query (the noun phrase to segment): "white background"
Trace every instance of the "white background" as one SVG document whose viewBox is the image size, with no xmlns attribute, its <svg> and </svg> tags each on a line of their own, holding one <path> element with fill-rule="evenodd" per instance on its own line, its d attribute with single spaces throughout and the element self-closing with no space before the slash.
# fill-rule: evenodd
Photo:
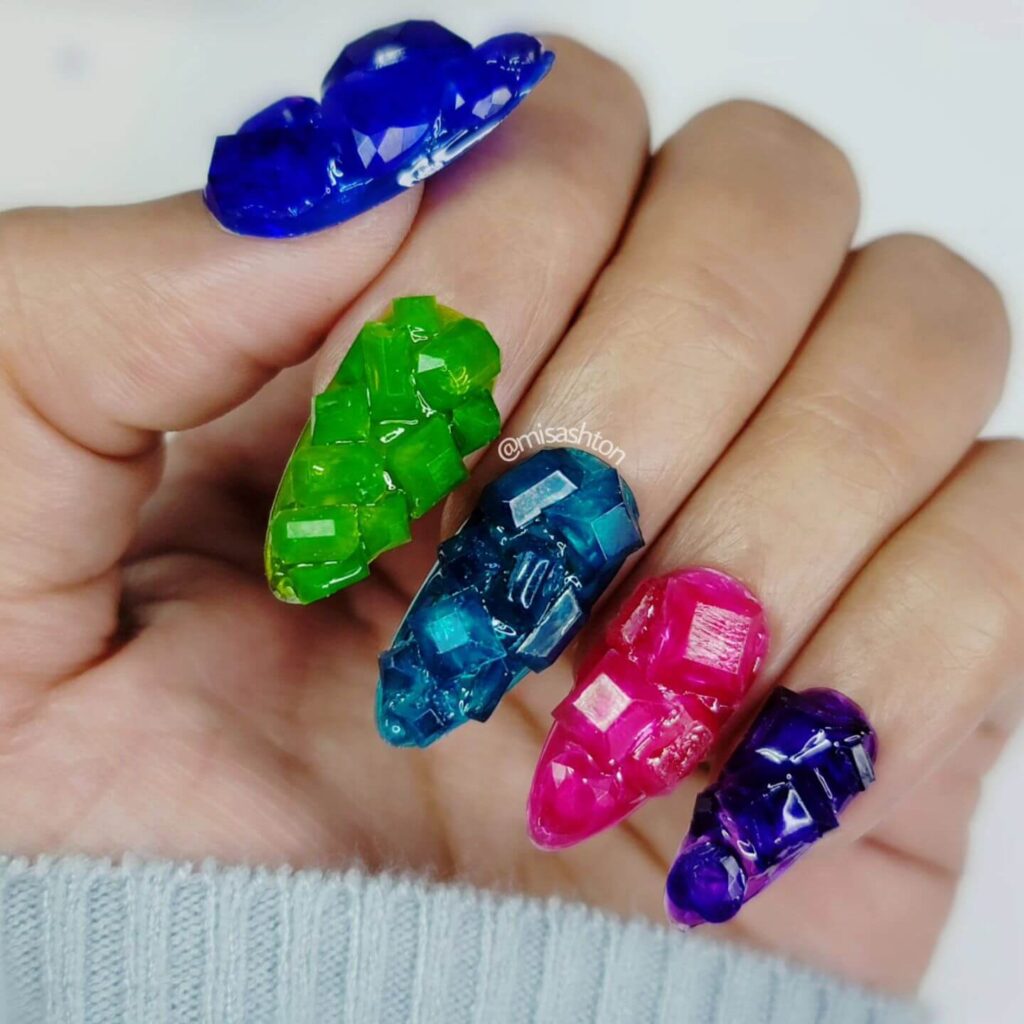
<svg viewBox="0 0 1024 1024">
<path fill-rule="evenodd" d="M 368 29 L 410 16 L 433 17 L 474 40 L 511 28 L 569 32 L 620 60 L 638 79 L 648 98 L 656 141 L 709 102 L 740 94 L 778 103 L 809 120 L 844 145 L 860 174 L 863 193 L 862 238 L 902 229 L 924 230 L 944 238 L 987 271 L 1003 287 L 1016 327 L 1023 317 L 1024 189 L 1022 8 L 1011 0 L 702 0 L 546 0 L 436 0 L 423 6 L 378 0 L 0 0 L 0 208 L 27 203 L 123 202 L 201 185 L 213 137 L 280 95 L 314 91 L 341 44 Z M 1024 739 L 1019 738 L 989 782 L 974 832 L 967 880 L 924 994 L 946 1023 L 997 1024 L 1024 1021 Z M 990 433 L 1024 433 L 1024 360 L 1018 351 L 1004 401 L 990 424 Z"/>
</svg>

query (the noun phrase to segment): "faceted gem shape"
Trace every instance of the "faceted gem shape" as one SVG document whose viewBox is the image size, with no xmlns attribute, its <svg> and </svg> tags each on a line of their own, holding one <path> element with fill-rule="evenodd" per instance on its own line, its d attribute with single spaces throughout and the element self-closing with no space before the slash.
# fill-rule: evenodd
<svg viewBox="0 0 1024 1024">
<path fill-rule="evenodd" d="M 460 452 L 465 454 L 480 447 L 487 442 L 480 439 L 491 439 L 500 432 L 500 413 L 488 391 L 474 396 L 469 396 L 452 410 L 452 433 Z"/>
<path fill-rule="evenodd" d="M 366 388 L 359 386 L 340 386 L 335 389 L 326 391 L 314 397 L 312 404 L 311 425 L 313 445 L 328 445 L 340 442 L 367 440 L 370 428 L 369 397 Z"/>
<path fill-rule="evenodd" d="M 309 97 L 287 97 L 274 103 L 250 118 L 241 125 L 238 133 L 255 132 L 284 128 L 298 127 L 318 124 L 322 115 L 319 102 Z"/>
<path fill-rule="evenodd" d="M 441 305 L 431 295 L 396 299 L 387 318 L 364 325 L 326 390 L 312 399 L 311 416 L 286 467 L 270 516 L 265 553 L 268 580 L 275 595 L 288 602 L 307 603 L 327 596 L 366 577 L 373 558 L 410 540 L 410 520 L 427 512 L 468 476 L 461 457 L 493 441 L 500 433 L 500 417 L 489 392 L 500 369 L 500 352 L 483 325 Z M 466 366 L 469 383 L 454 400 L 436 408 L 420 388 L 415 370 L 421 352 L 452 337 L 459 339 L 460 366 Z"/>
<path fill-rule="evenodd" d="M 330 502 L 349 505 L 372 503 L 385 495 L 391 486 L 385 471 L 382 454 L 369 442 L 344 442 L 335 444 L 311 444 L 307 449 L 295 453 L 291 465 L 295 498 L 301 503 Z"/>
<path fill-rule="evenodd" d="M 338 189 L 333 168 L 340 157 L 340 148 L 315 123 L 246 132 L 218 138 L 215 145 L 204 198 L 213 215 L 226 227 L 241 234 L 288 235 L 300 234 L 335 224 L 327 204 Z"/>
<path fill-rule="evenodd" d="M 410 514 L 415 517 L 421 516 L 469 476 L 451 434 L 450 427 L 443 416 L 435 415 L 405 432 L 386 449 L 388 467 L 396 486 L 405 491 L 410 500 Z"/>
<path fill-rule="evenodd" d="M 417 386 L 426 398 L 435 408 L 450 409 L 460 404 L 471 391 L 480 389 L 482 383 L 494 378 L 500 365 L 500 353 L 484 326 L 467 318 L 450 327 L 420 348 L 417 355 L 416 376 Z"/>
<path fill-rule="evenodd" d="M 570 846 L 622 820 L 648 798 L 669 792 L 704 759 L 717 734 L 751 686 L 769 645 L 762 605 L 744 585 L 726 574 L 708 568 L 691 568 L 644 581 L 636 588 L 607 627 L 601 643 L 585 659 L 572 691 L 553 712 L 554 722 L 536 768 L 527 806 L 531 840 L 546 850 Z M 617 547 L 616 530 L 594 530 L 601 549 Z M 595 521 L 599 528 L 608 516 Z"/>
<path fill-rule="evenodd" d="M 345 47 L 325 77 L 321 90 L 326 94 L 338 83 L 354 72 L 369 72 L 406 61 L 417 56 L 429 56 L 439 61 L 466 55 L 472 48 L 470 44 L 454 33 L 434 22 L 413 20 L 373 31 Z"/>
<path fill-rule="evenodd" d="M 356 216 L 443 168 L 500 123 L 548 73 L 555 58 L 531 35 L 511 34 L 494 37 L 474 49 L 469 42 L 432 21 L 408 21 L 369 33 L 344 48 L 323 81 L 321 99 L 287 96 L 245 121 L 237 133 L 216 139 L 204 196 L 211 211 L 229 231 L 266 237 L 293 236 L 319 230 Z"/>
<path fill-rule="evenodd" d="M 405 495 L 395 489 L 374 503 L 363 506 L 358 511 L 359 528 L 367 561 L 370 561 L 385 551 L 403 545 L 411 539 L 410 518 Z"/>
<path fill-rule="evenodd" d="M 796 692 L 777 687 L 727 763 L 718 779 L 698 797 L 691 826 L 666 881 L 666 905 L 669 916 L 683 927 L 729 920 L 748 901 L 791 865 L 812 844 L 838 825 L 841 813 L 851 800 L 873 782 L 877 747 L 876 735 L 859 706 L 839 692 L 825 688 Z"/>
<path fill-rule="evenodd" d="M 347 506 L 317 506 L 285 510 L 275 518 L 271 528 L 272 542 L 282 558 L 296 565 L 311 562 L 343 561 L 353 554 L 359 542 L 355 509 Z"/>
<path fill-rule="evenodd" d="M 516 465 L 484 489 L 478 505 L 457 534 L 440 544 L 437 562 L 410 607 L 390 648 L 381 655 L 377 716 L 380 735 L 392 745 L 425 747 L 468 720 L 486 721 L 502 697 L 525 673 L 549 667 L 575 636 L 628 555 L 643 545 L 633 494 L 616 471 L 591 454 L 573 448 L 547 449 Z M 607 554 L 597 559 L 590 545 L 602 522 L 613 516 L 618 524 Z"/>
</svg>

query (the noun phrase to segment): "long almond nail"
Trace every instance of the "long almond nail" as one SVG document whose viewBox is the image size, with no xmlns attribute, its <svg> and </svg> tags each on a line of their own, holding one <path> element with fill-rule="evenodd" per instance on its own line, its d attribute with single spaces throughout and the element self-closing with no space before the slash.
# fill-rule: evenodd
<svg viewBox="0 0 1024 1024">
<path fill-rule="evenodd" d="M 666 909 L 672 920 L 684 927 L 723 922 L 735 916 L 743 905 L 768 885 L 826 833 L 838 827 L 841 811 L 875 780 L 877 737 L 860 706 L 837 691 L 823 688 L 796 692 L 780 687 L 774 691 L 722 771 L 720 778 L 698 797 L 690 830 L 669 873 L 666 886 Z"/>
<path fill-rule="evenodd" d="M 552 664 L 581 629 L 595 603 L 630 553 L 642 546 L 634 496 L 617 472 L 594 456 L 577 448 L 546 449 L 519 463 L 484 489 L 478 504 L 459 532 L 440 545 L 438 562 L 408 610 L 390 649 L 381 656 L 377 723 L 383 739 L 398 746 L 426 746 L 469 719 L 486 720 L 506 692 L 529 671 L 539 671 Z"/>
<path fill-rule="evenodd" d="M 703 760 L 720 729 L 750 688 L 768 646 L 768 634 L 761 603 L 741 582 L 709 568 L 690 568 L 640 583 L 606 630 L 602 641 L 586 660 L 573 689 L 553 713 L 555 719 L 536 768 L 528 803 L 528 822 L 532 841 L 547 850 L 570 846 L 619 822 L 649 798 L 667 793 Z"/>
<path fill-rule="evenodd" d="M 312 400 L 312 414 L 287 465 L 270 515 L 265 554 L 267 576 L 274 594 L 284 601 L 307 604 L 366 578 L 370 563 L 380 554 L 410 540 L 410 520 L 423 515 L 468 477 L 462 457 L 494 439 L 500 431 L 500 416 L 490 390 L 501 366 L 498 347 L 483 325 L 437 303 L 431 295 L 396 299 L 387 318 L 364 325 L 328 388 Z"/>
</svg>

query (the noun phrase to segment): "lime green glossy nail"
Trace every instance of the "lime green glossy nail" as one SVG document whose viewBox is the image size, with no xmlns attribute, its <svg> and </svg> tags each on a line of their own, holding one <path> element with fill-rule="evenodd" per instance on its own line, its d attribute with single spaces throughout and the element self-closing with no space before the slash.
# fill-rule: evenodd
<svg viewBox="0 0 1024 1024">
<path fill-rule="evenodd" d="M 422 516 L 468 477 L 462 457 L 490 443 L 500 433 L 500 416 L 490 392 L 500 368 L 500 350 L 484 325 L 437 303 L 432 295 L 396 299 L 387 317 L 364 325 L 327 389 L 313 398 L 310 419 L 289 459 L 272 509 L 265 548 L 266 571 L 273 593 L 284 601 L 307 604 L 366 578 L 373 558 L 410 540 L 410 520 Z"/>
</svg>

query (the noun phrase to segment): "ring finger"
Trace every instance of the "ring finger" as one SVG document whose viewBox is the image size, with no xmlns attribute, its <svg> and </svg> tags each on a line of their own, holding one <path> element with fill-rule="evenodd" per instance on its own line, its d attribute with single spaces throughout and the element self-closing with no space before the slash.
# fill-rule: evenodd
<svg viewBox="0 0 1024 1024">
<path fill-rule="evenodd" d="M 686 563 L 718 566 L 742 578 L 764 600 L 774 640 L 767 666 L 745 704 L 752 708 L 872 554 L 956 466 L 984 423 L 1000 392 L 1008 349 L 1008 327 L 998 294 L 979 272 L 934 241 L 910 236 L 895 236 L 872 244 L 856 254 L 796 360 L 752 421 L 666 529 L 635 574 L 659 575 Z M 668 820 L 693 794 L 682 789 L 673 796 L 673 808 L 643 808 L 633 822 L 666 849 L 677 839 L 677 825 Z M 743 709 L 719 742 L 721 749 L 743 717 Z"/>
</svg>

